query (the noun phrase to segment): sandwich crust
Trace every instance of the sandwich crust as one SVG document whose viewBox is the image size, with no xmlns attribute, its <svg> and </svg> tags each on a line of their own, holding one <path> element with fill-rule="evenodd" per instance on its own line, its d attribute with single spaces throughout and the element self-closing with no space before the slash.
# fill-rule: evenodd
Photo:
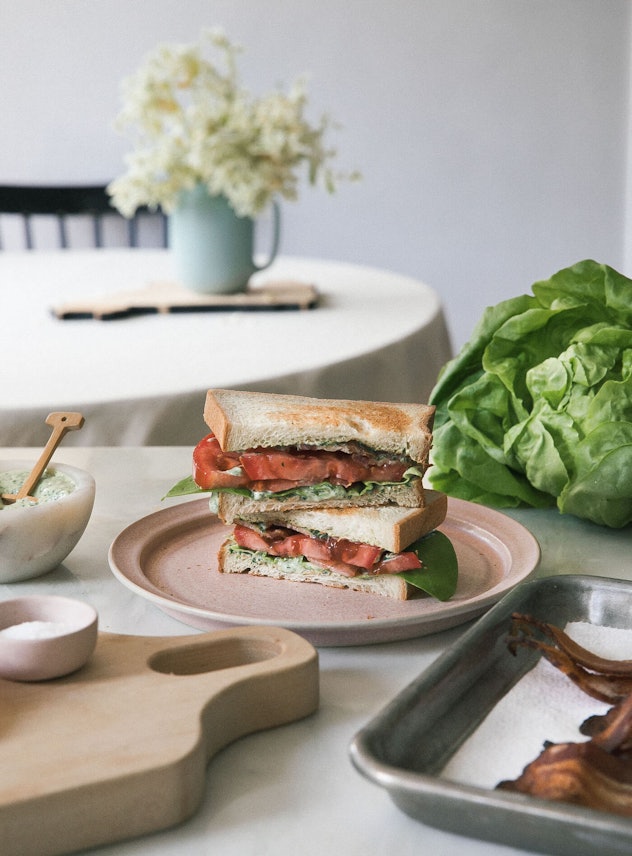
<svg viewBox="0 0 632 856">
<path fill-rule="evenodd" d="M 260 446 L 265 447 L 307 445 L 321 447 L 326 444 L 361 443 L 370 448 L 398 455 L 404 455 L 426 468 L 431 444 L 435 408 L 431 404 L 374 402 L 339 399 L 321 399 L 302 396 L 215 389 L 207 391 L 204 415 L 205 422 L 214 433 L 224 451 L 240 451 Z"/>
</svg>

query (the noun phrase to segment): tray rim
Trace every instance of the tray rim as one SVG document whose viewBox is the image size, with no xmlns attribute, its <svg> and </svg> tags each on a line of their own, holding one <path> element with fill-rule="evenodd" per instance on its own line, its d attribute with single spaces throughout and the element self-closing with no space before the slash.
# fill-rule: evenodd
<svg viewBox="0 0 632 856">
<path fill-rule="evenodd" d="M 632 843 L 632 818 L 566 803 L 550 801 L 523 794 L 494 790 L 455 782 L 430 773 L 407 770 L 377 758 L 371 748 L 371 741 L 378 739 L 387 719 L 403 700 L 418 696 L 441 676 L 445 677 L 454 663 L 480 638 L 531 594 L 553 586 L 568 589 L 583 587 L 591 593 L 611 589 L 632 594 L 632 581 L 581 574 L 559 574 L 523 582 L 510 591 L 428 667 L 383 707 L 351 740 L 348 751 L 352 764 L 364 777 L 387 790 L 391 798 L 400 809 L 431 827 L 477 839 L 559 856 L 594 856 L 596 846 L 610 853 L 629 853 Z M 490 824 L 488 816 L 472 835 L 471 828 L 463 826 L 463 808 L 498 816 L 498 825 Z M 437 807 L 452 806 L 453 821 L 446 822 Z M 538 827 L 535 833 L 525 837 L 525 828 Z M 423 803 L 424 798 L 428 801 L 427 811 Z"/>
</svg>

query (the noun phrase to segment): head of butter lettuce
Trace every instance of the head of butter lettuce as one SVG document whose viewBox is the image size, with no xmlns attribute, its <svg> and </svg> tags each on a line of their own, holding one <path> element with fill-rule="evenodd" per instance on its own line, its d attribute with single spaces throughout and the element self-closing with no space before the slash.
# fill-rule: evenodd
<svg viewBox="0 0 632 856">
<path fill-rule="evenodd" d="M 531 286 L 533 294 L 514 297 L 486 310 L 462 352 L 443 368 L 429 401 L 437 407 L 429 479 L 434 488 L 456 497 L 496 507 L 556 506 L 560 511 L 610 527 L 620 528 L 632 522 L 632 281 L 606 265 L 587 259 Z"/>
</svg>

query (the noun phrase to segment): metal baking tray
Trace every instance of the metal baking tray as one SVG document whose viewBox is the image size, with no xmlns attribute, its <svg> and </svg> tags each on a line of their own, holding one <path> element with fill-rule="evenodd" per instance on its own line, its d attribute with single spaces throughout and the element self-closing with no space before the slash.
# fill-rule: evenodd
<svg viewBox="0 0 632 856">
<path fill-rule="evenodd" d="M 441 773 L 448 761 L 504 695 L 536 663 L 540 655 L 536 650 L 520 650 L 515 658 L 507 652 L 506 640 L 512 611 L 530 614 L 562 627 L 572 620 L 625 629 L 632 628 L 632 586 L 631 582 L 578 575 L 566 575 L 525 582 L 510 592 L 358 733 L 348 747 L 353 765 L 368 779 L 387 790 L 394 803 L 408 815 L 428 825 L 468 837 L 509 845 L 517 848 L 562 856 L 587 856 L 632 853 L 632 818 L 519 794 L 464 785 L 442 778 Z"/>
</svg>

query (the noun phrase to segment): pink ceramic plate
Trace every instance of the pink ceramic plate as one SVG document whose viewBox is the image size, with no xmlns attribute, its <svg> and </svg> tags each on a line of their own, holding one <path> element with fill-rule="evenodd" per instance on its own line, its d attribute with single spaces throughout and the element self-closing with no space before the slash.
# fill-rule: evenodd
<svg viewBox="0 0 632 856">
<path fill-rule="evenodd" d="M 459 561 L 459 582 L 455 596 L 444 604 L 426 595 L 402 602 L 383 597 L 321 586 L 242 575 L 223 575 L 217 571 L 216 553 L 231 530 L 209 512 L 207 499 L 198 499 L 158 511 L 130 525 L 114 540 L 108 557 L 114 575 L 125 585 L 183 623 L 206 631 L 236 625 L 276 625 L 295 631 L 319 646 L 360 645 L 419 637 L 458 625 L 482 613 L 536 568 L 540 553 L 537 541 L 528 530 L 514 520 L 490 508 L 450 498 L 447 518 L 440 528 L 453 542 Z"/>
</svg>

